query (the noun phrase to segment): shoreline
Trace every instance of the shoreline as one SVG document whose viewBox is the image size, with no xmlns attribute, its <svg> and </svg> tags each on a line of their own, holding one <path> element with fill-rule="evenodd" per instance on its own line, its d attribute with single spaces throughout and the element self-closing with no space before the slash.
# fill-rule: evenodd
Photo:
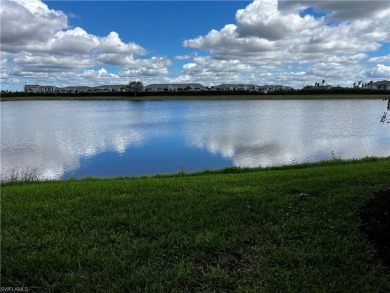
<svg viewBox="0 0 390 293">
<path fill-rule="evenodd" d="M 9 97 L 1 97 L 0 101 L 58 101 L 56 100 L 63 101 L 222 101 L 231 100 L 235 101 L 242 100 L 365 100 L 375 100 L 379 99 L 383 100 L 388 98 L 388 95 L 378 94 L 314 94 L 312 95 L 208 95 L 178 96 L 174 95 L 170 96 L 169 95 L 165 96 L 164 95 L 158 96 L 141 96 L 137 97 L 131 96 L 55 96 L 31 96 Z"/>
<path fill-rule="evenodd" d="M 33 180 L 0 181 L 0 187 L 3 187 L 16 185 L 54 183 L 59 183 L 93 181 L 103 181 L 107 182 L 119 180 L 167 179 L 204 176 L 223 175 L 246 174 L 260 172 L 272 172 L 309 169 L 321 167 L 339 166 L 341 165 L 345 166 L 354 165 L 365 163 L 381 162 L 386 161 L 390 162 L 390 156 L 381 157 L 373 156 L 353 159 L 332 159 L 315 162 L 308 162 L 296 164 L 288 164 L 275 166 L 261 167 L 241 167 L 233 166 L 215 169 L 208 169 L 192 172 L 182 172 L 154 174 L 120 176 L 108 177 L 102 177 L 88 176 L 80 178 L 50 179 L 43 179 L 33 174 L 26 174 Z"/>
</svg>

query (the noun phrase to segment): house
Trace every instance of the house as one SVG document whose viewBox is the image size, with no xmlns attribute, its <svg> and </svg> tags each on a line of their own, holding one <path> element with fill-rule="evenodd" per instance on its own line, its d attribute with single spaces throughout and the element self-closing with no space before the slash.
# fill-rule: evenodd
<svg viewBox="0 0 390 293">
<path fill-rule="evenodd" d="M 63 93 L 83 93 L 92 92 L 93 90 L 94 89 L 88 86 L 72 86 L 70 87 L 60 88 L 60 92 Z"/>
<path fill-rule="evenodd" d="M 41 91 L 41 87 L 43 86 L 37 85 L 25 85 L 24 88 L 24 92 L 29 93 L 39 93 Z"/>
<path fill-rule="evenodd" d="M 152 91 L 156 92 L 161 91 L 183 91 L 187 90 L 192 91 L 198 91 L 205 90 L 204 86 L 198 83 L 189 83 L 187 84 L 151 84 L 146 86 L 144 90 L 147 91 Z"/>
<path fill-rule="evenodd" d="M 125 85 L 103 85 L 95 87 L 93 89 L 94 92 L 120 92 L 124 90 L 125 89 Z"/>
<path fill-rule="evenodd" d="M 258 91 L 260 87 L 258 85 L 248 84 L 222 84 L 214 87 L 215 90 L 224 91 Z"/>
<path fill-rule="evenodd" d="M 261 86 L 260 91 L 263 93 L 268 93 L 278 91 L 284 91 L 293 90 L 293 88 L 288 86 L 278 85 L 263 85 L 265 86 Z"/>
<path fill-rule="evenodd" d="M 29 93 L 82 93 L 105 92 L 116 92 L 123 91 L 125 87 L 125 85 L 105 85 L 93 87 L 85 86 L 79 86 L 61 87 L 63 88 L 52 86 L 30 85 L 25 85 L 24 88 L 24 92 Z"/>
<path fill-rule="evenodd" d="M 42 89 L 41 89 L 43 93 L 53 93 L 57 92 L 58 88 L 59 87 L 51 86 L 42 86 Z"/>
<path fill-rule="evenodd" d="M 24 88 L 24 92 L 29 93 L 54 93 L 58 91 L 58 87 L 52 86 L 31 85 L 30 85 L 25 85 Z"/>
<path fill-rule="evenodd" d="M 382 81 L 378 81 L 373 83 L 372 85 L 372 89 L 375 90 L 390 90 L 390 81 L 384 80 Z"/>
</svg>

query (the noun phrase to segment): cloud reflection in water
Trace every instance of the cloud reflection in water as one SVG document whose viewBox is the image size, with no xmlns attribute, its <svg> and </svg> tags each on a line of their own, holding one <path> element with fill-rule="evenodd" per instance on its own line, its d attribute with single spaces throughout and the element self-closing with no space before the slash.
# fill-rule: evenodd
<svg viewBox="0 0 390 293">
<path fill-rule="evenodd" d="M 379 123 L 378 116 L 383 106 L 381 101 L 341 100 L 321 100 L 319 101 L 261 101 L 231 102 L 231 107 L 221 108 L 216 104 L 209 108 L 210 119 L 191 127 L 188 131 L 187 143 L 198 148 L 205 148 L 214 154 L 218 153 L 227 158 L 233 158 L 234 165 L 244 167 L 267 166 L 324 160 L 336 156 L 344 159 L 359 158 L 367 156 L 390 156 L 390 128 L 386 125 Z"/>
<path fill-rule="evenodd" d="M 1 172 L 13 168 L 23 169 L 36 167 L 43 178 L 61 178 L 64 174 L 78 171 L 87 158 L 91 163 L 105 153 L 120 157 L 110 161 L 118 163 L 123 157 L 123 164 L 137 167 L 141 174 L 148 173 L 164 172 L 164 162 L 177 158 L 177 162 L 169 162 L 166 172 L 172 172 L 173 168 L 182 164 L 183 159 L 196 161 L 196 169 L 190 171 L 221 167 L 225 163 L 243 167 L 266 166 L 330 159 L 334 155 L 344 159 L 371 156 L 390 156 L 390 126 L 379 123 L 379 117 L 384 107 L 383 101 L 338 100 L 298 101 L 217 101 L 197 102 L 193 101 L 179 102 L 100 102 L 64 101 L 4 102 L 1 106 Z M 153 164 L 158 164 L 158 171 L 153 172 Z M 142 161 L 134 157 L 131 153 L 142 157 Z M 99 160 L 109 164 L 110 160 Z"/>
</svg>

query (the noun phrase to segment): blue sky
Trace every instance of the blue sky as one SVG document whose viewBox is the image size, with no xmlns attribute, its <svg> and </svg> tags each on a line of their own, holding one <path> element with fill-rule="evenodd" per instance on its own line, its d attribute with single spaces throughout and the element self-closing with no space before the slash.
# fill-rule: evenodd
<svg viewBox="0 0 390 293">
<path fill-rule="evenodd" d="M 87 1 L 45 1 L 52 8 L 73 16 L 69 20 L 69 24 L 74 27 L 79 26 L 93 34 L 103 36 L 115 31 L 120 35 L 122 39 L 140 44 L 144 47 L 159 54 L 172 57 L 194 51 L 181 47 L 183 40 L 207 34 L 211 28 L 217 27 L 221 28 L 227 23 L 234 22 L 234 15 L 237 10 L 245 6 L 245 1 L 230 1 L 226 2 L 218 1 L 116 1 L 109 2 L 105 1 L 97 1 L 93 2 Z"/>
<path fill-rule="evenodd" d="M 65 12 L 70 17 L 69 24 L 74 27 L 78 26 L 95 35 L 107 35 L 112 31 L 116 31 L 125 42 L 127 40 L 141 45 L 154 55 L 165 56 L 169 58 L 196 53 L 200 55 L 208 54 L 202 51 L 181 46 L 184 40 L 206 34 L 214 27 L 222 28 L 225 24 L 233 22 L 235 12 L 246 5 L 249 1 L 115 1 L 111 2 L 105 1 L 45 1 L 51 8 Z M 179 70 L 183 63 L 177 61 L 172 66 L 174 70 Z"/>
<path fill-rule="evenodd" d="M 348 86 L 359 80 L 364 81 L 390 79 L 390 6 L 387 1 L 351 1 L 271 0 L 239 1 L 53 1 L 31 0 L 1 0 L 1 90 L 21 90 L 25 84 L 54 85 L 58 86 L 81 85 L 121 84 L 140 79 L 144 84 L 159 83 L 199 82 L 205 85 L 214 85 L 223 83 L 285 84 L 297 88 L 323 80 L 328 84 Z"/>
</svg>

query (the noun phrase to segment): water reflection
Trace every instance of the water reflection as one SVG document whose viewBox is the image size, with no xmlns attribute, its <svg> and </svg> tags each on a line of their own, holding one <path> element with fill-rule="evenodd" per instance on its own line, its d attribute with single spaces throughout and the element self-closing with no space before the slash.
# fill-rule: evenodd
<svg viewBox="0 0 390 293">
<path fill-rule="evenodd" d="M 90 104 L 86 102 L 8 102 L 2 103 L 1 116 L 2 125 L 1 130 L 2 144 L 1 148 L 2 170 L 13 168 L 24 169 L 28 167 L 38 167 L 41 176 L 47 178 L 59 178 L 67 170 L 74 170 L 80 167 L 80 159 L 93 156 L 108 149 L 113 150 L 119 154 L 123 154 L 130 145 L 142 146 L 146 135 L 152 134 L 142 130 L 145 122 L 142 105 L 134 103 L 129 103 L 118 105 L 107 103 L 94 102 Z"/>
<path fill-rule="evenodd" d="M 388 126 L 378 122 L 378 115 L 381 103 L 377 101 L 331 101 L 266 101 L 238 103 L 232 103 L 231 107 L 220 109 L 217 104 L 209 113 L 212 118 L 198 125 L 189 125 L 187 144 L 202 148 L 206 148 L 213 153 L 218 153 L 225 157 L 233 158 L 234 166 L 266 166 L 315 161 L 328 159 L 334 156 L 342 158 L 357 158 L 367 156 L 390 156 L 390 130 Z"/>
<path fill-rule="evenodd" d="M 1 103 L 1 172 L 11 168 L 23 169 L 37 167 L 42 178 L 63 178 L 67 177 L 132 175 L 176 172 L 181 170 L 192 171 L 233 165 L 238 166 L 267 166 L 328 159 L 333 155 L 342 158 L 357 158 L 367 156 L 390 156 L 390 127 L 378 121 L 385 104 L 381 101 L 341 100 L 320 101 L 273 101 L 165 102 L 103 102 L 61 101 L 7 102 Z"/>
</svg>

